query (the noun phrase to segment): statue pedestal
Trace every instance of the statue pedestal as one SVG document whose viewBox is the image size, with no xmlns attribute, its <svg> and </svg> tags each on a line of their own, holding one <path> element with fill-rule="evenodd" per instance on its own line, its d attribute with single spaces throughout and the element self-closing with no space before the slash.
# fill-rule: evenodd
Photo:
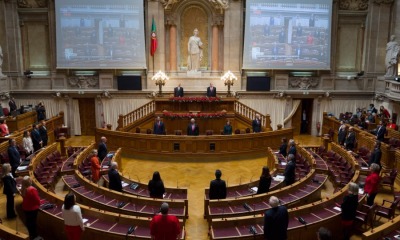
<svg viewBox="0 0 400 240">
<path fill-rule="evenodd" d="M 202 77 L 202 72 L 200 71 L 195 71 L 191 70 L 193 71 L 187 71 L 187 77 Z"/>
</svg>

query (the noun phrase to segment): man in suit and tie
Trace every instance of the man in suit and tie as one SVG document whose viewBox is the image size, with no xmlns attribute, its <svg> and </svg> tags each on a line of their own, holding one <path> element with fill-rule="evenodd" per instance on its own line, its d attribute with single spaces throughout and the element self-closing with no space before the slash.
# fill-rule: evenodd
<svg viewBox="0 0 400 240">
<path fill-rule="evenodd" d="M 216 97 L 216 89 L 213 85 L 211 82 L 209 87 L 207 87 L 207 97 Z"/>
<path fill-rule="evenodd" d="M 295 181 L 296 176 L 295 175 L 296 164 L 295 163 L 295 155 L 291 154 L 288 154 L 287 160 L 288 162 L 285 169 L 284 174 L 284 181 L 286 185 L 287 186 L 293 184 Z"/>
<path fill-rule="evenodd" d="M 187 135 L 192 136 L 198 136 L 199 134 L 199 128 L 197 124 L 195 123 L 195 119 L 192 118 L 189 125 L 188 124 L 187 131 Z"/>
<path fill-rule="evenodd" d="M 9 139 L 9 144 L 8 151 L 9 161 L 11 166 L 13 178 L 14 177 L 16 176 L 15 173 L 21 162 L 21 157 L 16 145 L 16 140 L 14 139 Z"/>
<path fill-rule="evenodd" d="M 225 199 L 227 194 L 226 189 L 226 184 L 224 180 L 221 180 L 222 173 L 221 170 L 217 169 L 215 173 L 215 175 L 216 179 L 211 181 L 210 183 L 209 194 L 209 199 Z"/>
<path fill-rule="evenodd" d="M 153 133 L 157 135 L 163 135 L 165 132 L 165 126 L 163 122 L 161 120 L 159 116 L 158 116 L 155 121 L 153 129 Z"/>
<path fill-rule="evenodd" d="M 43 144 L 38 127 L 38 125 L 34 124 L 32 126 L 32 130 L 31 135 L 33 146 L 35 152 L 42 148 L 42 144 Z"/>
<path fill-rule="evenodd" d="M 386 132 L 386 128 L 385 123 L 384 125 L 382 121 L 379 122 L 379 127 L 377 128 L 376 137 L 377 140 L 382 142 L 383 141 L 384 141 L 385 136 Z"/>
<path fill-rule="evenodd" d="M 371 166 L 372 163 L 378 164 L 381 169 L 381 158 L 382 154 L 381 147 L 381 143 L 380 141 L 376 141 L 376 143 L 374 147 L 374 149 L 371 154 L 369 160 L 369 165 Z"/>
<path fill-rule="evenodd" d="M 43 147 L 47 146 L 48 138 L 47 132 L 46 123 L 43 119 L 41 122 L 42 125 L 39 128 L 39 130 L 40 136 L 43 142 L 42 147 Z"/>
<path fill-rule="evenodd" d="M 117 162 L 112 161 L 111 164 L 110 169 L 108 173 L 109 181 L 109 189 L 112 190 L 120 192 L 122 192 L 122 184 L 119 172 L 118 171 L 118 166 Z"/>
<path fill-rule="evenodd" d="M 98 146 L 98 153 L 97 155 L 100 161 L 100 162 L 104 160 L 104 159 L 107 155 L 108 152 L 106 144 L 107 140 L 106 137 L 102 136 L 100 140 L 100 142 Z"/>
<path fill-rule="evenodd" d="M 184 95 L 184 91 L 182 87 L 181 88 L 181 84 L 179 84 L 177 88 L 176 86 L 174 89 L 174 97 L 183 97 Z"/>
<path fill-rule="evenodd" d="M 12 96 L 9 101 L 10 113 L 9 113 L 11 116 L 11 112 L 16 111 L 17 109 L 16 102 L 15 104 L 15 100 Z"/>
<path fill-rule="evenodd" d="M 252 126 L 253 130 L 254 133 L 258 133 L 261 132 L 261 123 L 260 116 L 261 115 L 257 114 L 256 113 L 255 118 L 252 122 Z"/>
<path fill-rule="evenodd" d="M 347 150 L 353 151 L 353 150 L 355 146 L 356 138 L 355 133 L 353 127 L 350 127 L 349 130 L 349 132 L 345 141 L 345 144 L 344 144 Z"/>
</svg>

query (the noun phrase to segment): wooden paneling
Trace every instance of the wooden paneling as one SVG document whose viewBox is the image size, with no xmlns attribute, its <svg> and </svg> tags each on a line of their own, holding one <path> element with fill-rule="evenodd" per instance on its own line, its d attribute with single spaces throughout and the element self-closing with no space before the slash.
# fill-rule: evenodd
<svg viewBox="0 0 400 240">
<path fill-rule="evenodd" d="M 95 102 L 94 99 L 88 98 L 84 98 L 86 99 L 78 99 L 79 101 L 79 108 L 81 127 L 81 131 L 82 135 L 94 135 L 96 126 Z"/>
<path fill-rule="evenodd" d="M 10 132 L 13 132 L 25 127 L 31 125 L 37 121 L 37 115 L 36 111 L 31 111 L 17 116 L 13 118 L 7 118 L 7 124 Z"/>
</svg>

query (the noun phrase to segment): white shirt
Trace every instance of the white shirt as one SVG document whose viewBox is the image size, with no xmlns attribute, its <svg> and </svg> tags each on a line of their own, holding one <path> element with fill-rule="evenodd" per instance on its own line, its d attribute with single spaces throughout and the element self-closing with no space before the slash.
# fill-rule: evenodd
<svg viewBox="0 0 400 240">
<path fill-rule="evenodd" d="M 75 205 L 68 210 L 65 210 L 63 204 L 62 209 L 62 217 L 63 215 L 65 225 L 70 226 L 80 226 L 83 231 L 84 229 L 84 228 L 81 211 L 80 207 L 77 205 Z"/>
<path fill-rule="evenodd" d="M 23 141 L 23 146 L 25 150 L 29 153 L 33 153 L 34 151 L 33 145 L 31 137 L 27 137 L 25 138 L 24 136 Z"/>
</svg>

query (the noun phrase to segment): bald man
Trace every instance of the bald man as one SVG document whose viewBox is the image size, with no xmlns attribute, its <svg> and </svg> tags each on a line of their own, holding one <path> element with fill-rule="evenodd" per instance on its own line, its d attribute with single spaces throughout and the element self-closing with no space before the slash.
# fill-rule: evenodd
<svg viewBox="0 0 400 240">
<path fill-rule="evenodd" d="M 100 142 L 98 146 L 98 157 L 100 161 L 101 162 L 106 157 L 108 152 L 106 144 L 107 140 L 106 137 L 102 136 Z"/>
</svg>

